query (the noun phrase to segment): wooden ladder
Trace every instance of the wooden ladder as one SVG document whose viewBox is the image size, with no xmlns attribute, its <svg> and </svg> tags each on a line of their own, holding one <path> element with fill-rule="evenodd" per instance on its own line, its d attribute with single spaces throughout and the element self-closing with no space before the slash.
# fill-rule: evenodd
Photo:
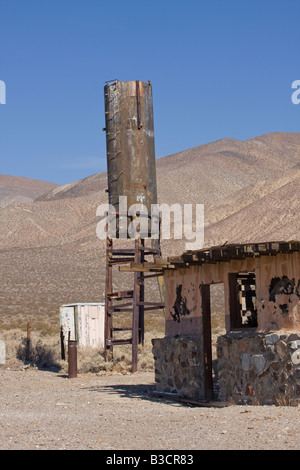
<svg viewBox="0 0 300 470">
<path fill-rule="evenodd" d="M 146 247 L 143 239 L 139 238 L 132 240 L 134 244 L 134 248 L 114 248 L 112 239 L 107 238 L 106 243 L 106 273 L 105 296 L 105 360 L 108 361 L 113 357 L 113 350 L 114 346 L 128 344 L 132 344 L 132 371 L 136 373 L 138 365 L 138 344 L 144 345 L 144 314 L 146 310 L 155 310 L 164 308 L 164 302 L 145 302 L 145 279 L 152 277 L 162 276 L 162 272 L 153 272 L 147 275 L 142 271 L 138 271 L 134 272 L 133 290 L 113 291 L 113 266 L 119 266 L 131 263 L 144 263 L 147 256 L 161 257 L 159 242 L 155 246 L 150 248 Z M 131 322 L 131 327 L 127 328 L 114 327 L 114 316 L 120 312 L 128 312 L 132 315 Z M 116 334 L 131 331 L 131 336 L 126 338 L 116 338 Z"/>
</svg>

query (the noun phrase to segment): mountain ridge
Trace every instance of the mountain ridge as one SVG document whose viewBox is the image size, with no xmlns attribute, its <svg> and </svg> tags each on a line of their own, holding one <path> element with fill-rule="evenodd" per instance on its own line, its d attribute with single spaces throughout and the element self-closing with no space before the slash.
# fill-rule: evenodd
<svg viewBox="0 0 300 470">
<path fill-rule="evenodd" d="M 12 204 L 21 203 L 31 202 L 44 193 L 49 191 L 58 186 L 54 183 L 23 177 L 0 174 L 0 208 L 5 207 Z"/>
<path fill-rule="evenodd" d="M 220 245 L 224 243 L 245 243 L 282 240 L 300 239 L 300 133 L 271 133 L 241 141 L 234 139 L 223 139 L 160 158 L 156 160 L 158 196 L 158 203 L 204 204 L 205 218 L 205 247 Z M 97 206 L 107 202 L 107 176 L 105 171 L 66 185 L 52 187 L 27 203 L 11 204 L 0 209 L 0 259 L 2 282 L 0 293 L 2 321 L 14 315 L 18 318 L 32 317 L 50 319 L 57 325 L 59 306 L 64 303 L 103 301 L 105 273 L 105 241 L 96 237 L 96 226 L 100 219 L 96 214 Z M 179 240 L 162 240 L 162 257 L 180 255 L 185 249 L 185 239 Z M 118 287 L 126 289 L 126 281 L 120 280 Z M 150 295 L 156 295 L 154 283 L 150 290 Z"/>
</svg>

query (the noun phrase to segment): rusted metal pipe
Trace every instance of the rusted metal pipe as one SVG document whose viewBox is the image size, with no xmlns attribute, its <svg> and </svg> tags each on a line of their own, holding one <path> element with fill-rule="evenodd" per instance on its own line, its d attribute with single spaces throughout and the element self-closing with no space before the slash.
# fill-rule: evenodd
<svg viewBox="0 0 300 470">
<path fill-rule="evenodd" d="M 77 341 L 73 340 L 69 340 L 68 343 L 68 377 L 71 378 L 76 378 L 77 376 Z"/>
<path fill-rule="evenodd" d="M 66 359 L 65 354 L 65 341 L 63 328 L 61 325 L 60 332 L 61 348 L 61 359 L 64 360 Z"/>
</svg>

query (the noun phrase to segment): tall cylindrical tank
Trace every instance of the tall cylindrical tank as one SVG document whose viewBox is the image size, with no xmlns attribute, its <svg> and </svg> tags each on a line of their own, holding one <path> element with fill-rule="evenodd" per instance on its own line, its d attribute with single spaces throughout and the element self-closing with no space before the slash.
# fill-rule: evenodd
<svg viewBox="0 0 300 470">
<path fill-rule="evenodd" d="M 151 214 L 151 204 L 157 204 L 157 194 L 154 136 L 152 86 L 150 82 L 132 81 L 121 82 L 113 81 L 104 86 L 107 158 L 108 187 L 109 203 L 114 206 L 115 210 L 119 212 L 119 196 L 126 196 L 128 207 L 137 204 L 142 204 L 146 207 L 149 214 Z"/>
</svg>

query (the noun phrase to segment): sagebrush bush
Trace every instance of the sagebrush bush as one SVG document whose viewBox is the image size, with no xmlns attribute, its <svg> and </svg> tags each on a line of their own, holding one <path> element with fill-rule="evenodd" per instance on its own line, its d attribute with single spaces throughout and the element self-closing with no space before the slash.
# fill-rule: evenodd
<svg viewBox="0 0 300 470">
<path fill-rule="evenodd" d="M 6 347 L 6 367 L 13 369 L 17 369 L 26 365 L 68 374 L 67 350 L 66 353 L 66 360 L 61 360 L 61 350 L 59 333 L 53 334 L 45 334 L 44 329 L 40 330 L 33 327 L 31 331 L 31 337 L 29 341 L 27 338 L 25 324 L 23 329 L 18 328 L 3 330 L 0 333 L 0 339 L 4 340 Z M 79 345 L 77 351 L 77 368 L 79 374 L 106 372 L 110 372 L 127 373 L 131 372 L 132 356 L 131 345 L 125 345 L 114 347 L 113 359 L 108 362 L 105 361 L 103 349 Z M 151 339 L 154 337 L 163 336 L 163 334 L 156 331 L 145 331 L 145 347 L 139 346 L 139 353 L 138 358 L 140 370 L 153 370 L 153 360 Z"/>
<path fill-rule="evenodd" d="M 23 339 L 21 343 L 18 347 L 16 353 L 16 357 L 24 363 L 32 365 L 42 369 L 60 369 L 60 365 L 58 361 L 57 351 L 50 346 L 43 343 L 41 339 L 37 340 L 36 342 L 28 341 L 27 339 Z"/>
</svg>

